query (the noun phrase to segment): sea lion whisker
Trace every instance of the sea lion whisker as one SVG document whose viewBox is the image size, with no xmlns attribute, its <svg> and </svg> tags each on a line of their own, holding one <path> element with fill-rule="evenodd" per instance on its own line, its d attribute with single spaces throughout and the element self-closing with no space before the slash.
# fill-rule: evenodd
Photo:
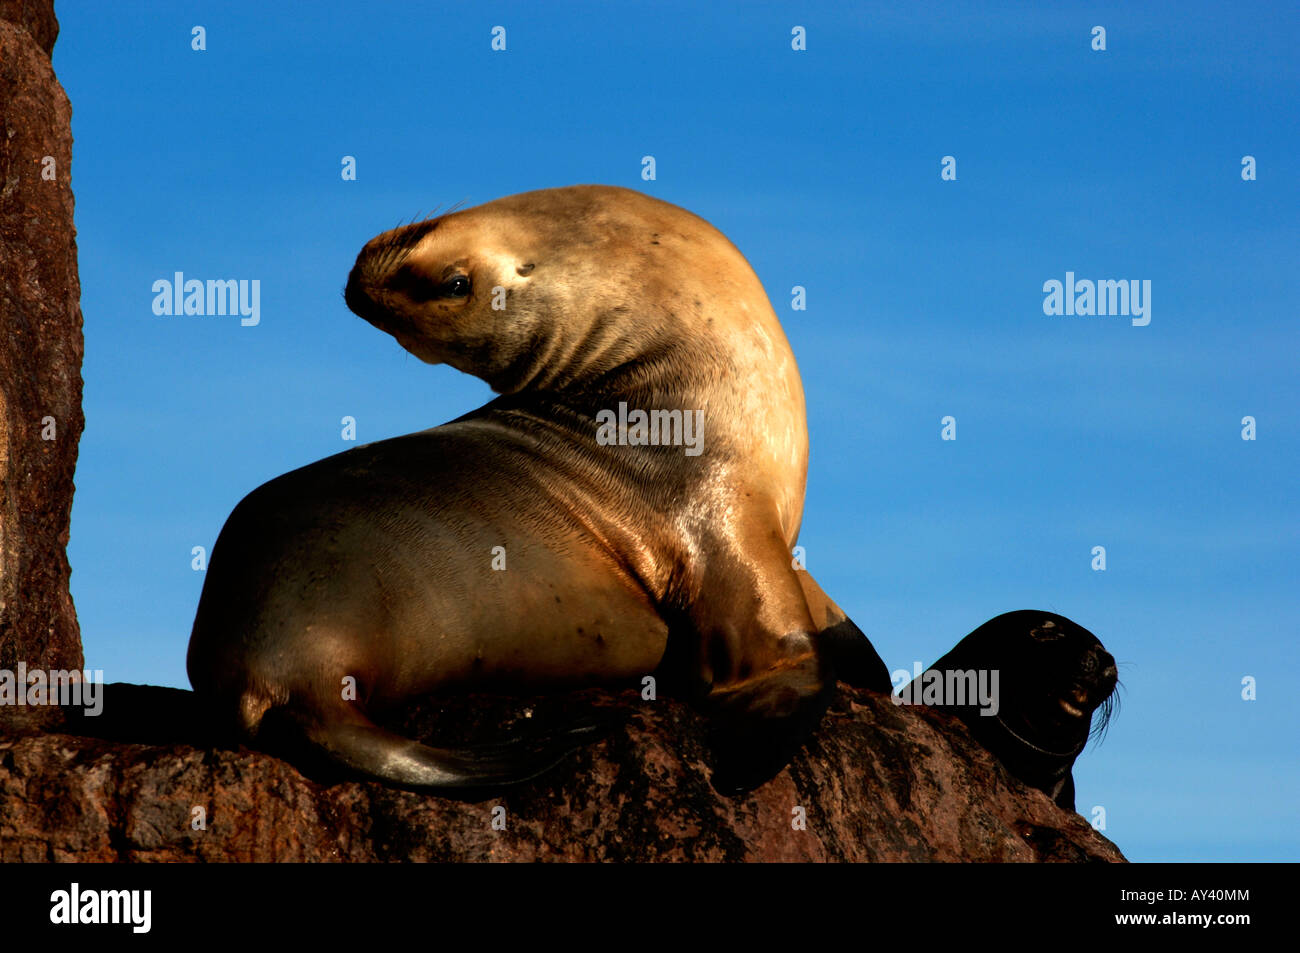
<svg viewBox="0 0 1300 953">
<path fill-rule="evenodd" d="M 1120 706 L 1119 690 L 1123 685 L 1117 680 L 1115 685 L 1111 692 L 1098 708 L 1095 714 L 1095 719 L 1090 732 L 1090 738 L 1095 738 L 1098 745 L 1104 742 L 1114 718 L 1118 713 Z"/>
</svg>

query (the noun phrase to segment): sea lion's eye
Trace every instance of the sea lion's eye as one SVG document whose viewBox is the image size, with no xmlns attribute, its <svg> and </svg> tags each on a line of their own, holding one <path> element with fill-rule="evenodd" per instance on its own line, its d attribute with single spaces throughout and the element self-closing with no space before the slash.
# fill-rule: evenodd
<svg viewBox="0 0 1300 953">
<path fill-rule="evenodd" d="M 414 302 L 422 303 L 438 299 L 469 297 L 471 289 L 471 283 L 468 276 L 455 274 L 445 280 L 428 277 L 426 273 L 415 267 L 409 265 L 399 269 L 390 282 L 390 288 L 405 295 Z"/>
</svg>

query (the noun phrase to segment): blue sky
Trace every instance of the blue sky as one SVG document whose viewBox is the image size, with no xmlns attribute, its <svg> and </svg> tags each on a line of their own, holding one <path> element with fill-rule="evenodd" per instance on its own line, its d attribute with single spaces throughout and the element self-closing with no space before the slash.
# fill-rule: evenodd
<svg viewBox="0 0 1300 953">
<path fill-rule="evenodd" d="M 1300 628 L 1296 301 L 1300 301 L 1296 17 L 1294 4 L 928 4 L 877 5 L 511 4 L 312 4 L 63 3 L 53 63 L 73 103 L 73 166 L 86 340 L 85 415 L 71 533 L 72 586 L 89 666 L 116 680 L 187 686 L 183 659 L 203 576 L 190 568 L 191 547 L 209 546 L 238 499 L 277 474 L 353 446 L 340 440 L 340 417 L 354 415 L 362 443 L 430 427 L 487 402 L 488 387 L 447 367 L 429 368 L 345 309 L 340 293 L 355 254 L 371 235 L 434 208 L 589 181 L 638 188 L 703 215 L 738 244 L 767 288 L 802 367 L 813 448 L 803 535 L 809 568 L 870 636 L 891 669 L 931 662 L 988 617 L 1019 607 L 1058 610 L 1096 632 L 1120 662 L 1122 710 L 1107 739 L 1075 765 L 1079 808 L 1105 807 L 1108 833 L 1133 860 L 1300 860 Z M 179 271 L 192 277 L 260 279 L 262 321 L 153 315 L 151 283 Z M 1152 281 L 1151 322 L 1044 315 L 1042 284 L 1066 275 Z M 942 416 L 958 418 L 958 440 L 940 441 Z M 507 52 L 490 51 L 490 29 L 507 27 Z M 790 310 L 791 286 L 807 287 L 808 310 Z M 641 181 L 641 156 L 657 157 L 657 181 Z M 807 51 L 790 50 L 792 26 L 807 27 Z M 342 156 L 357 157 L 357 181 L 340 179 Z M 207 28 L 207 51 L 191 51 L 192 26 Z M 1256 156 L 1258 180 L 1241 180 L 1242 156 Z M 1244 675 L 1258 678 L 1258 700 L 1240 699 Z M 939 179 L 944 155 L 957 158 L 957 181 Z M 1094 545 L 1107 547 L 1106 572 L 1089 568 Z M 1107 28 L 1106 52 L 1090 49 L 1092 26 Z M 1258 440 L 1240 439 L 1244 415 L 1258 420 Z"/>
</svg>

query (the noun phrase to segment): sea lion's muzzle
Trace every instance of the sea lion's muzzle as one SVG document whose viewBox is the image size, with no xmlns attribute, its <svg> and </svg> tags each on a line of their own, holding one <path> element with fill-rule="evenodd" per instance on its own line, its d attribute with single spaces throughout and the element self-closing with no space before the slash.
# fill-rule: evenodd
<svg viewBox="0 0 1300 953">
<path fill-rule="evenodd" d="M 344 292 L 344 299 L 349 310 L 362 317 L 370 323 L 375 325 L 376 321 L 372 315 L 380 310 L 378 305 L 364 289 L 363 266 L 359 259 L 351 271 Z"/>
<path fill-rule="evenodd" d="M 1113 657 L 1098 643 L 1090 648 L 1080 659 L 1078 675 L 1071 688 L 1063 694 L 1059 701 L 1061 709 L 1069 715 L 1077 718 L 1088 717 L 1111 696 L 1117 683 L 1117 671 Z"/>
</svg>

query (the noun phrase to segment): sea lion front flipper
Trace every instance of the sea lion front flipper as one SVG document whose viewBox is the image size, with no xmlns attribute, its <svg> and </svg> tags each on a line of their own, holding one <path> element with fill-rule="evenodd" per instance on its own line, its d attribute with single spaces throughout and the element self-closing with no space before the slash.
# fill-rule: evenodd
<svg viewBox="0 0 1300 953">
<path fill-rule="evenodd" d="M 866 635 L 826 593 L 805 569 L 796 573 L 804 593 L 822 649 L 828 656 L 836 678 L 852 686 L 887 694 L 892 693 L 892 682 L 888 668 L 878 654 Z"/>
<path fill-rule="evenodd" d="M 757 525 L 750 540 L 739 526 L 700 562 L 700 575 L 692 582 L 698 594 L 689 612 L 699 640 L 697 669 L 706 692 L 702 700 L 712 722 L 712 747 L 715 754 L 713 784 L 722 793 L 740 793 L 758 785 L 780 772 L 816 728 L 831 699 L 835 683 L 782 537 Z"/>
<path fill-rule="evenodd" d="M 1071 812 L 1075 812 L 1075 788 L 1072 773 L 1067 773 L 1052 798 L 1057 805 L 1063 809 Z"/>
</svg>

